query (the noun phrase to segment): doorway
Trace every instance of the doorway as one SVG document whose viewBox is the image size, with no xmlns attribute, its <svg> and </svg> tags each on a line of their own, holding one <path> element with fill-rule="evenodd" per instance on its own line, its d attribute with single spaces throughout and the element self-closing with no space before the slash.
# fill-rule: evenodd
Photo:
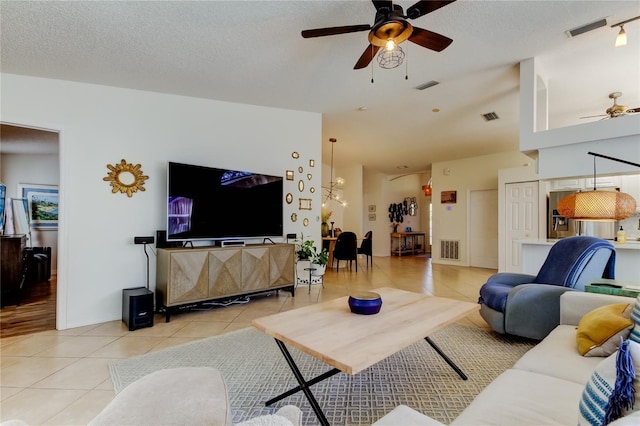
<svg viewBox="0 0 640 426">
<path fill-rule="evenodd" d="M 20 125 L 0 123 L 0 181 L 6 185 L 6 193 L 7 201 L 11 198 L 23 198 L 22 188 L 28 185 L 59 189 L 60 175 L 59 136 L 57 132 Z M 0 311 L 2 324 L 1 337 L 56 329 L 57 318 L 58 286 L 57 279 L 58 235 L 57 226 L 30 226 L 25 247 L 51 247 L 51 275 L 49 281 L 26 284 L 23 288 L 19 304 L 4 305 Z M 4 234 L 15 233 L 9 225 L 5 223 Z"/>
<path fill-rule="evenodd" d="M 538 181 L 531 181 L 527 182 L 509 183 L 505 185 L 505 228 L 504 233 L 505 237 L 505 265 L 504 272 L 522 272 L 522 266 L 521 247 L 520 240 L 531 238 L 537 238 L 538 234 L 538 213 L 539 185 Z"/>
<path fill-rule="evenodd" d="M 469 200 L 469 266 L 476 267 L 498 269 L 498 190 L 475 190 L 470 192 Z"/>
</svg>

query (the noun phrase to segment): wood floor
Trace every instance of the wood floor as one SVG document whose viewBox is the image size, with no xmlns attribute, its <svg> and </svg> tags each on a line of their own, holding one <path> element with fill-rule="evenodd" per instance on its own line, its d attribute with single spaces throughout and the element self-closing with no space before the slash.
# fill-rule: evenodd
<svg viewBox="0 0 640 426">
<path fill-rule="evenodd" d="M 36 284 L 31 284 L 27 285 L 21 298 L 19 307 L 15 304 L 4 306 L 0 310 L 0 338 L 29 334 L 36 332 L 51 330 L 55 330 L 56 322 L 56 297 L 57 283 L 56 276 L 53 274 L 50 281 Z"/>
</svg>

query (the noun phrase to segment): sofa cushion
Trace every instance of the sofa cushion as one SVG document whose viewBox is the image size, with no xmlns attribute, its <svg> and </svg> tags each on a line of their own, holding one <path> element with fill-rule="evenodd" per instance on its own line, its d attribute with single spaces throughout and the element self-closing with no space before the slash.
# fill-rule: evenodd
<svg viewBox="0 0 640 426">
<path fill-rule="evenodd" d="M 629 339 L 634 341 L 640 344 L 640 295 L 638 295 L 635 302 L 633 310 L 631 315 L 631 319 L 634 323 L 634 327 L 630 334 Z"/>
<path fill-rule="evenodd" d="M 588 425 L 600 426 L 605 424 L 605 414 L 607 405 L 616 384 L 617 365 L 616 360 L 618 351 L 603 360 L 596 368 L 584 389 L 579 404 L 579 425 L 583 426 Z M 632 359 L 635 372 L 640 372 L 640 344 L 633 341 L 629 341 L 629 352 Z M 624 411 L 627 414 L 640 409 L 640 374 L 633 373 L 635 377 L 633 380 L 633 387 L 636 389 L 634 406 L 632 409 Z"/>
<path fill-rule="evenodd" d="M 117 394 L 104 410 L 88 424 L 92 426 L 135 425 L 139 426 L 174 425 L 200 425 L 204 424 L 231 425 L 231 411 L 227 393 L 227 387 L 222 375 L 217 369 L 206 367 L 184 367 L 159 370 L 151 373 L 130 384 Z"/>
<path fill-rule="evenodd" d="M 419 425 L 428 426 L 443 426 L 445 425 L 409 407 L 405 405 L 399 405 L 373 424 L 372 426 L 421 426 Z"/>
<path fill-rule="evenodd" d="M 504 372 L 485 388 L 459 416 L 450 425 L 530 425 L 534 426 L 558 424 L 569 425 L 576 425 L 577 413 L 569 407 L 577 407 L 584 385 L 528 371 L 511 369 Z"/>
<path fill-rule="evenodd" d="M 583 357 L 578 352 L 576 338 L 576 327 L 571 325 L 559 325 L 542 341 L 522 356 L 515 364 L 513 368 L 523 370 L 535 372 L 571 381 L 584 386 L 589 379 L 593 371 L 602 359 L 595 357 Z"/>
<path fill-rule="evenodd" d="M 629 319 L 633 306 L 632 304 L 612 304 L 597 308 L 583 316 L 579 323 L 576 334 L 578 349 L 579 353 L 584 356 L 595 356 L 606 357 L 617 351 L 621 338 L 626 339 L 635 324 Z"/>
<path fill-rule="evenodd" d="M 609 424 L 609 426 L 636 426 L 640 424 L 640 411 L 636 411 L 616 420 Z"/>
</svg>

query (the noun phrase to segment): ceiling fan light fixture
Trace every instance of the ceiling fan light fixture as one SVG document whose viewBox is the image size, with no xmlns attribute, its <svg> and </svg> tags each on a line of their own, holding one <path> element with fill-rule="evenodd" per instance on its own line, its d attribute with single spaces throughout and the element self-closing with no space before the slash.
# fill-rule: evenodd
<svg viewBox="0 0 640 426">
<path fill-rule="evenodd" d="M 620 30 L 616 38 L 615 45 L 615 47 L 618 47 L 623 46 L 627 44 L 627 38 L 625 30 L 623 25 L 620 25 Z"/>
<path fill-rule="evenodd" d="M 385 50 L 390 51 L 392 51 L 396 49 L 397 47 L 397 45 L 393 39 L 389 39 L 386 43 L 385 46 Z"/>
<path fill-rule="evenodd" d="M 387 51 L 386 49 L 382 49 L 378 55 L 377 60 L 380 67 L 386 69 L 392 69 L 397 67 L 403 63 L 405 56 L 404 52 L 400 46 L 397 46 L 395 50 L 391 51 Z"/>
</svg>

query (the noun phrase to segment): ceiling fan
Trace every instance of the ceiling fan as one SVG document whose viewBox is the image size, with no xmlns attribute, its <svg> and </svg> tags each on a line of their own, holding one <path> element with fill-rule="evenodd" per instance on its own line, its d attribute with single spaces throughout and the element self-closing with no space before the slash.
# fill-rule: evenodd
<svg viewBox="0 0 640 426">
<path fill-rule="evenodd" d="M 319 37 L 364 31 L 370 31 L 368 36 L 369 44 L 353 68 L 360 69 L 367 67 L 379 50 L 383 47 L 388 50 L 393 50 L 398 45 L 408 39 L 410 41 L 423 47 L 440 52 L 450 45 L 453 40 L 442 35 L 420 28 L 412 26 L 406 19 L 413 20 L 432 12 L 456 0 L 444 1 L 419 1 L 407 9 L 406 16 L 401 6 L 395 4 L 391 1 L 380 1 L 372 0 L 376 12 L 373 26 L 366 24 L 303 30 L 301 33 L 303 38 Z"/>
<path fill-rule="evenodd" d="M 617 99 L 622 96 L 622 92 L 613 92 L 608 95 L 609 99 L 613 99 L 613 105 L 606 110 L 606 114 L 582 117 L 580 118 L 588 118 L 603 117 L 602 119 L 616 118 L 622 116 L 629 114 L 636 113 L 640 113 L 640 107 L 634 108 L 629 108 L 626 106 L 617 104 Z"/>
</svg>

